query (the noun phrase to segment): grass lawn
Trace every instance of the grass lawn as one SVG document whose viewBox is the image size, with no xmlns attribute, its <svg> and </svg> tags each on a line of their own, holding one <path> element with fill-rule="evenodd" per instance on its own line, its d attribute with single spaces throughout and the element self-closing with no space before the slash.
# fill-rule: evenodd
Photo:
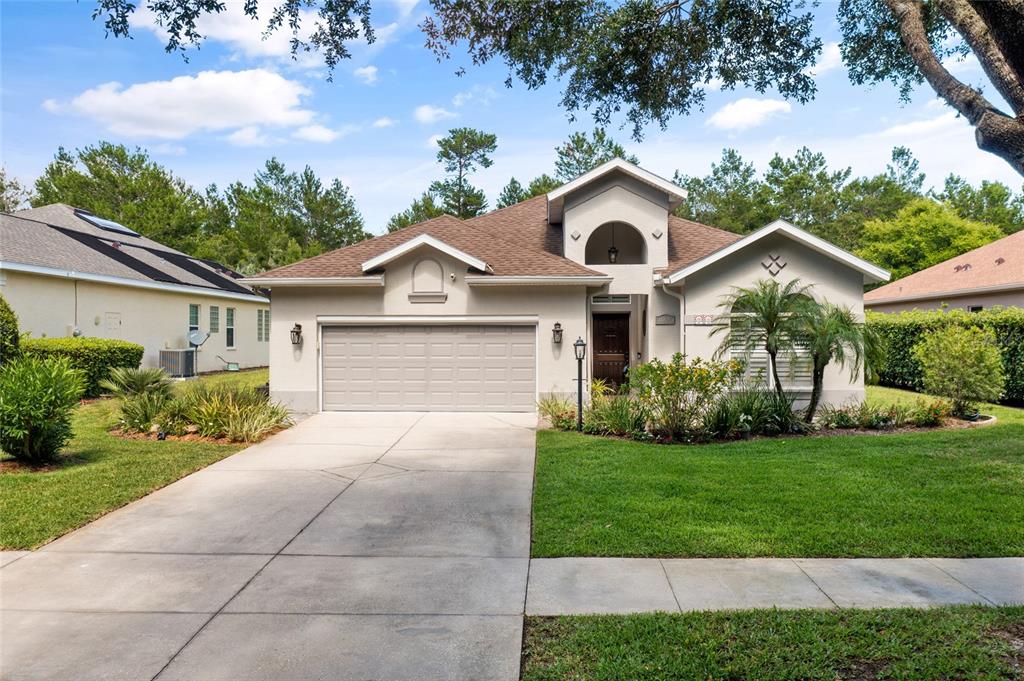
<svg viewBox="0 0 1024 681">
<path fill-rule="evenodd" d="M 983 411 L 998 416 L 997 424 L 970 429 L 894 434 L 768 439 L 699 446 L 664 446 L 553 431 L 538 432 L 538 452 L 533 512 L 533 556 L 538 557 L 573 556 L 781 557 L 1024 556 L 1024 410 L 989 405 Z M 912 393 L 870 387 L 869 398 L 888 401 L 917 399 Z"/>
<path fill-rule="evenodd" d="M 523 681 L 643 679 L 649 681 L 674 679 L 863 679 L 886 678 L 940 679 L 1019 679 L 1024 661 L 1024 608 L 955 607 L 926 610 L 762 611 L 546 618 L 528 618 L 525 630 L 522 677 Z"/>
<path fill-rule="evenodd" d="M 74 438 L 66 449 L 61 465 L 45 471 L 12 471 L 0 473 L 0 549 L 27 549 L 39 546 L 111 511 L 231 454 L 245 446 L 178 441 L 128 440 L 110 435 L 107 431 L 116 418 L 116 403 L 112 400 L 98 400 L 79 406 L 74 416 Z M 215 374 L 197 380 L 259 385 L 266 382 L 266 368 L 230 374 Z"/>
</svg>

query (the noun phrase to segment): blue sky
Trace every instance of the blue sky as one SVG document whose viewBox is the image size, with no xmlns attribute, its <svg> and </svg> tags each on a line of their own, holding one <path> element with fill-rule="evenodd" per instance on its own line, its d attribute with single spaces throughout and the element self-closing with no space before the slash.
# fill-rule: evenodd
<svg viewBox="0 0 1024 681">
<path fill-rule="evenodd" d="M 199 26 L 208 39 L 188 60 L 164 52 L 159 29 L 142 13 L 134 19 L 133 40 L 105 38 L 102 23 L 91 21 L 92 1 L 4 1 L 0 6 L 2 74 L 1 156 L 7 171 L 24 181 L 33 181 L 60 145 L 71 148 L 106 140 L 144 147 L 160 162 L 196 186 L 246 179 L 272 155 L 296 170 L 309 163 L 323 178 L 340 178 L 350 187 L 371 231 L 380 232 L 390 215 L 405 208 L 439 174 L 434 140 L 452 126 L 473 126 L 498 135 L 494 166 L 472 178 L 493 200 L 511 175 L 524 181 L 553 169 L 554 147 L 574 131 L 593 127 L 586 114 L 573 124 L 559 107 L 561 87 L 555 82 L 537 91 L 504 87 L 506 72 L 500 63 L 474 68 L 458 51 L 451 62 L 438 63 L 424 47 L 418 25 L 428 8 L 425 0 L 374 0 L 377 43 L 353 45 L 353 58 L 339 66 L 331 83 L 316 56 L 292 61 L 283 35 L 262 41 L 260 25 L 243 16 L 237 4 L 229 1 L 229 11 Z M 670 178 L 676 169 L 703 175 L 728 145 L 762 168 L 776 151 L 788 155 L 804 144 L 823 153 L 836 166 L 852 166 L 855 175 L 883 171 L 893 145 L 904 144 L 917 155 L 931 185 L 953 171 L 973 181 L 1001 180 L 1019 189 L 1022 180 L 1004 162 L 975 148 L 972 129 L 923 87 L 903 106 L 891 86 L 867 88 L 851 86 L 838 56 L 835 4 L 825 3 L 817 10 L 819 32 L 827 44 L 817 68 L 819 95 L 810 105 L 785 102 L 775 93 L 709 90 L 705 110 L 672 120 L 667 130 L 651 127 L 640 144 L 629 139 L 629 130 L 610 130 L 649 170 Z M 985 82 L 975 60 L 951 65 L 958 76 L 975 85 Z M 464 64 L 465 76 L 454 74 Z"/>
</svg>

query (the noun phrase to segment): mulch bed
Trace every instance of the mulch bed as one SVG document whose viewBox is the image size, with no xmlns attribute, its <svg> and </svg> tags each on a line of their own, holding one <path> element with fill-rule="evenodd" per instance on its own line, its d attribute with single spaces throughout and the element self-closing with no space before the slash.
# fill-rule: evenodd
<svg viewBox="0 0 1024 681">
<path fill-rule="evenodd" d="M 264 440 L 285 429 L 277 428 L 267 433 L 259 440 L 252 442 L 237 442 L 225 437 L 219 438 L 214 438 L 200 435 L 196 433 L 190 433 L 183 435 L 177 435 L 167 434 L 164 441 L 200 442 L 224 445 L 237 444 L 251 445 Z M 138 432 L 128 431 L 118 428 L 108 431 L 111 435 L 125 439 L 136 440 L 147 440 L 158 441 L 157 433 L 153 432 Z"/>
</svg>

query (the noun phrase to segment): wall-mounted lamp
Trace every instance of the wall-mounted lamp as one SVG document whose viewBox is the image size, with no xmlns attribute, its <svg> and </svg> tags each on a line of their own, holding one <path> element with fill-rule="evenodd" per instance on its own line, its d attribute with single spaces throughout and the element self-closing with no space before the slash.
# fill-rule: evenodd
<svg viewBox="0 0 1024 681">
<path fill-rule="evenodd" d="M 296 323 L 290 331 L 290 340 L 293 345 L 297 345 L 301 344 L 302 340 L 302 328 L 300 324 Z"/>
<path fill-rule="evenodd" d="M 563 332 L 562 327 L 560 323 L 556 322 L 553 327 L 552 332 L 552 342 L 555 344 L 562 344 Z"/>
</svg>

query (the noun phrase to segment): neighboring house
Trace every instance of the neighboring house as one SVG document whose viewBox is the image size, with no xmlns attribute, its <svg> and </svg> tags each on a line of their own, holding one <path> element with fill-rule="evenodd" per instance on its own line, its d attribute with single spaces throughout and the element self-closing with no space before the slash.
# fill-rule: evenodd
<svg viewBox="0 0 1024 681">
<path fill-rule="evenodd" d="M 977 311 L 994 306 L 1011 306 L 1024 307 L 1024 231 L 1021 231 L 890 283 L 865 294 L 865 308 L 881 312 L 897 312 L 915 309 L 959 308 L 969 311 Z"/>
<path fill-rule="evenodd" d="M 0 290 L 18 316 L 21 331 L 36 337 L 60 337 L 77 335 L 128 340 L 145 346 L 143 366 L 157 366 L 159 349 L 189 348 L 188 332 L 195 329 L 211 335 L 196 353 L 197 371 L 223 370 L 226 361 L 245 367 L 264 366 L 268 364 L 269 300 L 238 281 L 239 274 L 215 262 L 195 258 L 143 237 L 126 227 L 64 204 L 54 204 L 0 215 Z"/>
<path fill-rule="evenodd" d="M 585 375 L 617 382 L 629 366 L 681 352 L 691 357 L 712 357 L 719 345 L 719 337 L 709 337 L 722 297 L 733 286 L 749 286 L 762 278 L 799 279 L 814 286 L 814 294 L 862 312 L 863 284 L 887 279 L 886 272 L 781 220 L 745 237 L 675 217 L 672 212 L 684 198 L 684 189 L 618 158 L 545 195 L 467 221 L 444 216 L 247 279 L 247 283 L 272 288 L 271 391 L 298 411 L 337 410 L 534 410 L 538 396 L 575 394 L 577 369 L 573 344 L 579 337 L 587 342 Z M 831 366 L 825 378 L 825 400 L 836 402 L 863 395 L 862 381 L 849 382 L 848 372 Z M 787 389 L 809 389 L 810 373 L 799 370 Z M 302 327 L 298 344 L 291 339 L 296 326 Z"/>
</svg>

